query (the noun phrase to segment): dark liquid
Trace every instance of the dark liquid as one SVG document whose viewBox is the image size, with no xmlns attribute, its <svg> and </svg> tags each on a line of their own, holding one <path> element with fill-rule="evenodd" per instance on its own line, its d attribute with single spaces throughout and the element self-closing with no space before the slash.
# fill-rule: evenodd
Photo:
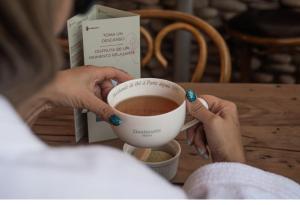
<svg viewBox="0 0 300 205">
<path fill-rule="evenodd" d="M 150 116 L 163 114 L 171 111 L 177 108 L 179 105 L 175 102 L 169 99 L 163 97 L 155 96 L 138 96 L 140 97 L 135 97 L 127 99 L 121 102 L 115 106 L 116 109 L 122 112 L 133 115 L 142 116 Z"/>
</svg>

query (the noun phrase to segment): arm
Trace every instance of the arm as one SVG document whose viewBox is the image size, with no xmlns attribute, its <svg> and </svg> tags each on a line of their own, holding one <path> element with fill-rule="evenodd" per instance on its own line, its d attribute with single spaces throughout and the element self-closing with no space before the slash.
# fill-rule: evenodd
<svg viewBox="0 0 300 205">
<path fill-rule="evenodd" d="M 240 127 L 237 108 L 235 104 L 229 101 L 223 100 L 213 96 L 208 95 L 200 96 L 208 102 L 209 110 L 207 110 L 197 98 L 196 94 L 192 90 L 187 90 L 187 107 L 190 114 L 199 120 L 201 124 L 196 125 L 187 131 L 187 136 L 189 144 L 197 149 L 198 153 L 206 158 L 211 155 L 213 162 L 239 162 L 243 163 L 246 161 L 241 139 Z"/>
<path fill-rule="evenodd" d="M 34 121 L 42 111 L 58 106 L 78 108 L 85 108 L 95 113 L 108 122 L 115 123 L 117 118 L 120 122 L 121 121 L 118 116 L 114 115 L 113 110 L 105 103 L 107 95 L 113 86 L 110 80 L 116 80 L 119 84 L 133 78 L 123 71 L 118 69 L 107 67 L 84 66 L 74 69 L 70 69 L 58 72 L 53 82 L 48 85 L 35 95 L 18 109 L 19 113 L 28 124 L 32 125 Z"/>
<path fill-rule="evenodd" d="M 240 163 L 218 162 L 220 163 L 213 163 L 202 167 L 194 172 L 187 180 L 184 185 L 184 188 L 189 198 L 224 199 L 300 199 L 300 186 L 295 182 L 285 177 L 250 166 Z"/>
<path fill-rule="evenodd" d="M 240 128 L 237 108 L 234 103 L 224 100 L 218 98 L 213 96 L 205 95 L 200 97 L 206 100 L 209 106 L 208 111 L 197 98 L 196 94 L 190 90 L 187 93 L 187 106 L 191 115 L 200 120 L 202 124 L 196 125 L 187 132 L 190 144 L 195 147 L 200 155 L 205 156 L 211 155 L 213 162 L 219 162 L 204 166 L 195 171 L 185 182 L 184 189 L 190 198 L 229 198 L 233 199 L 240 198 L 300 198 L 300 186 L 296 183 L 284 177 L 249 166 L 244 164 L 246 160 L 241 140 Z"/>
</svg>

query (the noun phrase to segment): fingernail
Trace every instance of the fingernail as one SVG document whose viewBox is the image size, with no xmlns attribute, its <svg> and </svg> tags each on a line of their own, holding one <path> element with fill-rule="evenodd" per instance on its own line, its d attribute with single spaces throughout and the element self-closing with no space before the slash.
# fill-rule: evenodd
<svg viewBox="0 0 300 205">
<path fill-rule="evenodd" d="M 210 158 L 209 157 L 208 154 L 207 154 L 205 149 L 197 148 L 198 155 L 199 155 L 204 159 L 206 160 Z"/>
<path fill-rule="evenodd" d="M 198 154 L 198 155 L 203 156 L 205 154 L 205 150 L 198 147 L 196 150 L 197 150 Z"/>
<path fill-rule="evenodd" d="M 119 126 L 122 122 L 122 120 L 116 115 L 114 114 L 109 117 L 109 121 L 112 125 L 117 126 Z"/>
<path fill-rule="evenodd" d="M 197 99 L 197 95 L 196 94 L 193 90 L 189 89 L 187 90 L 186 91 L 186 98 L 190 101 L 188 102 L 193 102 Z"/>
<path fill-rule="evenodd" d="M 203 156 L 204 159 L 208 160 L 209 158 L 208 154 L 206 152 Z"/>
</svg>

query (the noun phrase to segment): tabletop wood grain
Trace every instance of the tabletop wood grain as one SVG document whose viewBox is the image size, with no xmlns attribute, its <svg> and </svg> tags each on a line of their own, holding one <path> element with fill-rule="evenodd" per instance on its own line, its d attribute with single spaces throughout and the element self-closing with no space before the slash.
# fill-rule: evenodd
<svg viewBox="0 0 300 205">
<path fill-rule="evenodd" d="M 183 88 L 190 88 L 194 90 L 199 94 L 208 94 L 213 95 L 235 102 L 238 107 L 241 125 L 243 145 L 246 153 L 247 163 L 250 165 L 288 177 L 300 183 L 300 85 L 248 84 L 216 84 L 182 83 Z M 33 127 L 34 132 L 50 145 L 70 145 L 74 144 L 74 134 L 73 113 L 71 108 L 57 108 L 43 113 L 42 113 Z M 180 159 L 179 170 L 176 176 L 173 180 L 173 183 L 182 184 L 193 171 L 206 164 L 211 162 L 208 160 L 204 160 L 197 155 L 193 148 L 187 145 L 183 134 L 180 134 L 177 138 L 181 145 L 183 151 Z M 110 140 L 99 144 L 121 148 L 122 144 L 121 140 Z"/>
</svg>

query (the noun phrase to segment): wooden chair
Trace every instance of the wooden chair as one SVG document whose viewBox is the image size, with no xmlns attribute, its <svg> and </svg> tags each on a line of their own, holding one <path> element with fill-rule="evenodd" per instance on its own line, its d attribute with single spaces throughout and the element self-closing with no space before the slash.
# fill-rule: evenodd
<svg viewBox="0 0 300 205">
<path fill-rule="evenodd" d="M 285 52 L 294 53 L 299 52 L 295 48 L 300 45 L 300 34 L 299 21 L 300 13 L 289 9 L 280 9 L 272 10 L 263 11 L 265 10 L 249 10 L 236 16 L 228 22 L 227 29 L 228 33 L 239 43 L 234 53 L 235 59 L 238 59 L 237 64 L 241 72 L 241 82 L 251 82 L 251 77 L 250 60 L 253 55 L 252 48 L 258 48 L 266 53 L 274 53 L 279 52 L 285 48 Z M 298 79 L 299 83 L 300 79 Z"/>
<path fill-rule="evenodd" d="M 167 67 L 168 63 L 164 57 L 161 52 L 161 46 L 162 42 L 166 35 L 173 31 L 178 30 L 185 30 L 191 32 L 195 38 L 199 46 L 198 62 L 194 71 L 191 81 L 194 82 L 199 82 L 203 75 L 205 69 L 207 58 L 207 46 L 205 41 L 202 35 L 199 31 L 203 31 L 214 43 L 218 49 L 220 58 L 220 83 L 229 82 L 231 77 L 231 60 L 229 50 L 224 40 L 220 34 L 211 26 L 207 23 L 201 19 L 195 16 L 185 13 L 177 11 L 169 10 L 149 9 L 145 10 L 137 10 L 133 11 L 141 16 L 141 19 L 163 19 L 177 21 L 174 23 L 170 24 L 162 29 L 156 36 L 154 41 L 150 33 L 143 27 L 141 27 L 141 34 L 146 40 L 148 47 L 146 54 L 142 60 L 142 67 L 149 63 L 153 55 L 153 53 L 161 65 L 165 68 Z"/>
<path fill-rule="evenodd" d="M 285 38 L 263 37 L 251 35 L 232 29 L 228 29 L 229 34 L 235 39 L 241 42 L 238 47 L 236 52 L 234 51 L 234 56 L 236 60 L 238 58 L 237 65 L 241 73 L 241 81 L 245 83 L 251 82 L 252 72 L 250 66 L 251 62 L 251 58 L 253 55 L 252 48 L 259 48 L 265 52 L 270 54 L 272 53 L 276 53 L 281 51 L 281 49 L 285 48 L 285 52 L 290 53 L 298 53 L 297 49 L 294 49 L 295 47 L 300 46 L 300 38 Z M 300 77 L 297 75 L 297 82 L 300 82 Z"/>
<path fill-rule="evenodd" d="M 223 38 L 214 28 L 204 21 L 197 17 L 192 15 L 177 11 L 170 10 L 149 9 L 145 10 L 136 10 L 132 12 L 139 14 L 142 19 L 163 19 L 177 21 L 174 23 L 170 24 L 162 29 L 157 35 L 154 41 L 149 31 L 145 28 L 141 26 L 141 35 L 145 38 L 148 47 L 145 55 L 142 59 L 141 63 L 143 68 L 147 63 L 148 65 L 154 54 L 160 64 L 165 68 L 167 68 L 168 63 L 164 56 L 162 55 L 161 50 L 161 46 L 162 42 L 166 35 L 173 31 L 178 30 L 185 30 L 191 32 L 195 38 L 199 46 L 198 61 L 196 67 L 193 72 L 191 82 L 199 82 L 203 75 L 206 66 L 207 56 L 207 46 L 203 36 L 199 31 L 203 31 L 206 35 L 212 39 L 219 51 L 220 61 L 220 82 L 224 83 L 230 81 L 231 75 L 231 60 L 229 50 Z M 59 44 L 60 44 L 65 52 L 68 52 L 68 46 L 67 41 L 62 39 L 58 39 Z"/>
</svg>

